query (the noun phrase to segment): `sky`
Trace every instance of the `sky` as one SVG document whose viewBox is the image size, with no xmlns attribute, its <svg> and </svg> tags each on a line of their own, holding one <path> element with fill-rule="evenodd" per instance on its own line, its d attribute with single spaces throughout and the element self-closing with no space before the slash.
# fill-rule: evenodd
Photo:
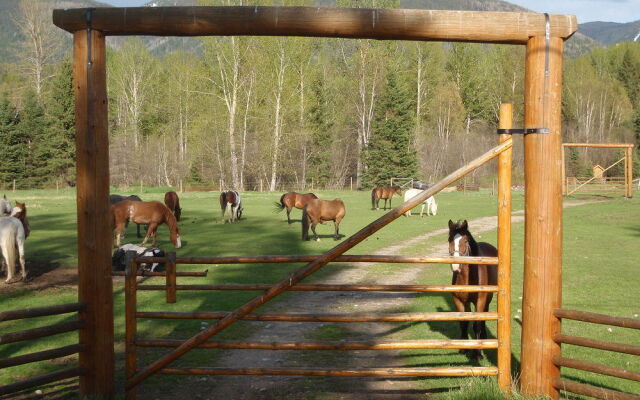
<svg viewBox="0 0 640 400">
<path fill-rule="evenodd" d="M 620 22 L 629 22 L 640 20 L 640 0 L 509 0 L 510 3 L 522 6 L 537 12 L 547 12 L 553 14 L 573 14 L 577 16 L 579 23 L 595 21 Z M 120 7 L 137 7 L 148 2 L 150 0 L 101 0 L 104 2 Z"/>
</svg>

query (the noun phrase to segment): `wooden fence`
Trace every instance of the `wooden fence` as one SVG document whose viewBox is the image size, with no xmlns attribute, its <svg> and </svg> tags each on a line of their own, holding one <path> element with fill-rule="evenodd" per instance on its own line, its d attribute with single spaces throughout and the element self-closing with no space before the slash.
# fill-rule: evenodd
<svg viewBox="0 0 640 400">
<path fill-rule="evenodd" d="M 76 320 L 25 330 L 0 334 L 0 345 L 32 340 L 75 331 L 83 327 L 84 321 L 78 316 Z M 34 377 L 0 387 L 0 395 L 10 394 L 42 385 L 80 376 L 84 372 L 80 366 L 76 366 Z M 6 311 L 0 312 L 0 323 L 7 321 L 82 312 L 86 306 L 81 303 L 69 303 L 60 305 Z M 85 347 L 81 344 L 74 344 L 66 346 L 22 355 L 0 360 L 0 369 L 36 362 L 55 359 L 80 353 Z"/>
<path fill-rule="evenodd" d="M 177 284 L 177 277 L 185 273 L 177 272 L 176 264 L 252 264 L 306 262 L 317 260 L 322 255 L 289 255 L 242 257 L 176 257 L 174 252 L 162 258 L 137 257 L 135 252 L 129 252 L 125 277 L 125 332 L 126 375 L 128 380 L 137 373 L 138 349 L 148 347 L 176 348 L 183 344 L 182 340 L 139 337 L 137 331 L 137 319 L 196 319 L 219 320 L 227 317 L 232 313 L 219 311 L 207 312 L 137 312 L 137 291 L 165 291 L 167 303 L 176 303 L 178 291 L 208 291 L 212 290 L 263 291 L 274 287 L 269 284 L 199 284 L 183 285 Z M 475 366 L 404 368 L 260 368 L 193 367 L 189 368 L 164 368 L 158 372 L 165 374 L 191 375 L 294 375 L 317 376 L 376 376 L 380 377 L 423 376 L 510 376 L 510 367 L 499 354 L 498 366 L 481 367 Z M 215 341 L 210 341 L 200 344 L 198 348 L 283 350 L 334 350 L 338 351 L 406 349 L 497 349 L 509 346 L 510 337 L 505 331 L 498 331 L 498 339 L 470 340 L 386 340 L 325 342 L 311 341 L 307 342 Z M 343 323 L 366 322 L 487 321 L 509 320 L 509 316 L 493 312 L 424 312 L 426 313 L 360 314 L 249 313 L 238 319 L 254 321 L 297 322 L 330 322 Z M 289 289 L 295 291 L 424 292 L 489 292 L 498 293 L 498 302 L 505 302 L 505 293 L 511 289 L 497 285 L 476 286 L 471 285 L 360 285 L 320 284 L 298 284 Z M 498 257 L 414 257 L 383 255 L 350 255 L 337 257 L 334 262 L 421 263 L 454 263 L 499 264 Z M 155 274 L 165 276 L 166 280 L 164 285 L 141 284 L 137 280 L 139 263 L 161 262 L 166 264 L 166 272 Z M 136 398 L 135 388 L 127 391 L 127 398 Z"/>
<path fill-rule="evenodd" d="M 559 356 L 553 357 L 553 363 L 558 367 L 572 368 L 597 374 L 609 376 L 636 381 L 640 381 L 640 371 L 632 371 L 592 362 L 567 358 Z M 602 314 L 558 308 L 554 312 L 555 317 L 559 318 L 640 330 L 640 320 L 629 318 L 616 317 Z M 606 400 L 640 400 L 640 396 L 557 378 L 553 386 L 559 390 Z M 596 349 L 640 356 L 640 346 L 620 343 L 596 340 L 582 337 L 565 335 L 561 333 L 554 336 L 554 342 L 561 344 L 567 344 Z"/>
</svg>

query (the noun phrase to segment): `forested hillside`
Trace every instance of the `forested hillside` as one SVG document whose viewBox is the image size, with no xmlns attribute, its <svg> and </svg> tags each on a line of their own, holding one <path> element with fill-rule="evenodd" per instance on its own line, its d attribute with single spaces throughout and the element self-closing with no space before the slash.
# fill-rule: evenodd
<svg viewBox="0 0 640 400">
<path fill-rule="evenodd" d="M 108 71 L 111 177 L 114 186 L 151 185 L 224 186 L 242 189 L 275 189 L 290 185 L 333 188 L 351 184 L 367 188 L 392 176 L 409 176 L 434 181 L 496 144 L 497 113 L 500 102 L 515 103 L 515 125 L 521 125 L 523 103 L 524 49 L 519 46 L 298 38 L 230 37 L 193 39 L 199 49 L 197 53 L 173 49 L 160 53 L 151 51 L 140 38 L 122 38 L 117 47 L 108 48 Z M 24 0 L 20 18 L 42 24 L 40 40 L 50 52 L 31 45 L 35 40 L 17 40 L 15 61 L 3 62 L 0 78 L 0 140 L 8 145 L 0 147 L 0 187 L 38 187 L 74 184 L 73 103 L 69 54 L 64 52 L 62 32 L 50 24 L 50 15 L 23 13 L 47 2 Z M 575 59 L 565 58 L 563 110 L 565 141 L 604 142 L 637 142 L 640 131 L 640 43 L 628 43 L 596 49 Z M 592 163 L 614 161 L 619 154 L 605 151 L 575 151 L 568 156 L 570 172 L 586 171 Z M 479 182 L 491 182 L 493 170 L 485 167 L 473 177 Z M 370 2 L 340 0 L 338 6 L 371 6 Z M 516 147 L 515 174 L 521 174 L 521 149 Z M 397 3 L 375 1 L 377 7 Z"/>
</svg>

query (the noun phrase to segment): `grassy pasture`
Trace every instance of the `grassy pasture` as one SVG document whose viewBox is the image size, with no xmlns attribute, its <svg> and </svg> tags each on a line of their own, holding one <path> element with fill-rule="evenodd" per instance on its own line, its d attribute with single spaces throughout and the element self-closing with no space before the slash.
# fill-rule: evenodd
<svg viewBox="0 0 640 400">
<path fill-rule="evenodd" d="M 637 298 L 640 276 L 636 254 L 640 237 L 640 202 L 637 197 L 630 200 L 620 198 L 564 209 L 564 307 L 633 317 L 640 313 Z M 222 223 L 216 192 L 193 192 L 182 194 L 183 220 L 180 224 L 184 247 L 177 254 L 193 256 L 287 254 L 318 254 L 334 246 L 332 223 L 318 227 L 322 242 L 301 242 L 299 209 L 292 212 L 293 224 L 287 226 L 285 213 L 273 214 L 274 204 L 281 194 L 250 192 L 244 194 L 245 211 L 241 223 L 231 225 Z M 75 192 L 71 190 L 51 191 L 8 192 L 10 198 L 26 202 L 33 231 L 27 242 L 27 261 L 39 270 L 29 285 L 14 284 L 9 291 L 0 286 L 0 310 L 26 308 L 75 301 L 78 295 L 73 287 L 72 272 L 76 267 L 75 222 Z M 399 243 L 428 231 L 445 228 L 449 219 L 472 219 L 496 214 L 496 199 L 488 190 L 477 193 L 447 193 L 438 196 L 439 214 L 435 217 L 401 218 L 353 249 L 351 254 L 370 254 L 383 247 Z M 143 311 L 230 310 L 256 294 L 252 292 L 179 292 L 177 304 L 165 304 L 163 292 L 138 292 L 139 309 Z M 300 266 L 289 264 L 210 266 L 207 278 L 182 278 L 179 283 L 275 283 Z M 343 198 L 348 212 L 341 226 L 341 233 L 349 236 L 384 212 L 371 210 L 369 192 L 324 191 L 316 193 L 323 199 Z M 563 332 L 593 338 L 635 344 L 640 343 L 640 334 L 628 330 L 567 321 L 563 326 Z M 201 328 L 200 321 L 179 321 L 175 322 L 139 320 L 140 336 L 186 338 Z M 563 354 L 573 358 L 595 361 L 632 370 L 640 370 L 640 361 L 635 357 L 565 346 Z M 468 364 L 466 358 L 452 351 L 403 351 L 401 355 L 406 366 Z M 516 223 L 513 228 L 513 316 L 520 316 L 522 289 L 523 223 Z M 458 335 L 457 324 L 434 323 L 406 324 L 397 334 L 396 338 L 452 338 Z M 78 340 L 74 334 L 52 336 L 43 340 L 0 346 L 0 359 L 73 343 Z M 565 369 L 562 374 L 576 380 L 640 394 L 640 384 Z M 421 312 L 454 309 L 449 295 L 420 295 L 407 307 L 399 311 Z M 121 279 L 114 279 L 116 337 L 119 367 L 122 363 L 124 327 L 124 299 Z M 49 361 L 4 370 L 0 377 L 1 384 L 60 368 Z M 0 328 L 5 333 L 70 319 L 66 315 L 5 323 Z M 428 266 L 415 283 L 431 284 L 451 282 L 448 266 Z M 447 241 L 443 234 L 403 251 L 407 255 L 428 255 L 431 247 Z M 188 354 L 182 363 L 190 365 L 210 364 L 217 351 L 199 351 Z M 427 390 L 460 385 L 457 379 L 423 379 L 419 384 Z M 346 332 L 338 327 L 324 326 L 317 334 L 319 340 L 340 339 Z M 246 336 L 254 325 L 239 323 L 220 335 L 225 338 Z M 520 325 L 514 319 L 513 330 L 514 365 L 517 369 L 520 351 Z M 384 264 L 371 267 L 370 275 L 380 277 L 400 269 L 402 265 Z M 315 281 L 330 276 L 346 266 L 330 264 L 309 280 Z M 144 189 L 139 195 L 145 200 L 162 200 L 165 189 Z M 172 251 L 164 225 L 159 232 L 159 246 Z M 165 377 L 161 379 L 152 378 L 153 384 L 170 385 L 183 378 Z M 523 194 L 517 191 L 514 195 L 514 210 L 523 209 Z M 476 239 L 496 243 L 496 231 L 483 234 Z M 126 241 L 137 241 L 133 223 L 128 229 Z M 46 288 L 33 288 L 42 279 L 51 279 L 52 285 Z M 183 270 L 203 270 L 206 266 L 178 266 Z M 489 353 L 483 365 L 495 362 L 495 356 Z M 495 325 L 489 324 L 490 335 L 495 334 Z M 113 191 L 126 195 L 134 192 Z M 142 358 L 140 365 L 151 360 Z"/>
</svg>

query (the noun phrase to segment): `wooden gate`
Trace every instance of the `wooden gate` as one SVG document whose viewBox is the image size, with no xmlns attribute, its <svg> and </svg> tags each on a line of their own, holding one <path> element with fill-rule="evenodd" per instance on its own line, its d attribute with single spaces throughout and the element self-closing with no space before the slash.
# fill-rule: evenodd
<svg viewBox="0 0 640 400">
<path fill-rule="evenodd" d="M 305 256 L 212 257 L 177 257 L 173 252 L 162 258 L 137 257 L 134 251 L 128 254 L 125 283 L 126 341 L 126 385 L 127 399 L 136 398 L 136 386 L 154 373 L 186 375 L 297 375 L 324 376 L 498 376 L 499 387 L 508 391 L 511 385 L 510 306 L 511 281 L 510 276 L 511 157 L 512 139 L 509 135 L 501 135 L 500 144 L 467 165 L 370 224 L 323 255 Z M 378 230 L 436 193 L 495 157 L 499 157 L 498 232 L 498 245 L 499 257 L 409 257 L 385 255 L 342 255 L 348 250 Z M 498 365 L 489 367 L 383 368 L 332 369 L 312 368 L 215 368 L 210 367 L 168 368 L 168 364 L 195 348 L 269 349 L 274 350 L 372 350 L 397 349 L 498 349 Z M 238 320 L 268 321 L 327 322 L 390 322 L 425 321 L 497 321 L 497 340 L 426 340 L 370 342 L 356 341 L 335 343 L 323 342 L 281 342 L 209 341 L 207 340 Z M 389 292 L 496 292 L 498 312 L 450 312 L 387 314 L 322 315 L 277 313 L 256 315 L 253 310 L 282 293 L 289 291 L 366 291 Z M 423 285 L 341 285 L 299 284 L 302 280 L 330 262 L 425 263 L 465 263 L 498 265 L 498 286 Z M 304 262 L 308 264 L 276 284 L 177 285 L 176 264 L 224 264 L 279 263 Z M 136 290 L 166 290 L 168 303 L 175 302 L 179 290 L 239 290 L 262 291 L 258 296 L 231 312 L 137 312 Z M 219 321 L 186 341 L 137 337 L 136 326 L 138 318 L 191 319 L 209 319 Z M 166 266 L 166 285 L 141 285 L 137 283 L 137 265 L 144 262 L 163 262 Z M 168 347 L 174 350 L 141 370 L 137 368 L 137 347 Z M 501 107 L 501 128 L 511 128 L 511 105 Z"/>
</svg>

